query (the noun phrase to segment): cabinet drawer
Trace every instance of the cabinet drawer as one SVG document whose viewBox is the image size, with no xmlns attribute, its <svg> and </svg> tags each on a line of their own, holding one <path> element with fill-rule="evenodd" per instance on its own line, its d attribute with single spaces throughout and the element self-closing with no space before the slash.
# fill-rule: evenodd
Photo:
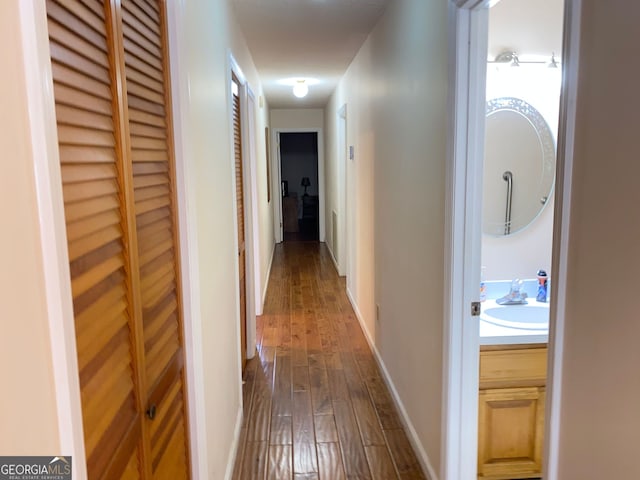
<svg viewBox="0 0 640 480">
<path fill-rule="evenodd" d="M 518 387 L 545 386 L 547 366 L 547 347 L 537 348 L 495 349 L 480 351 L 480 389 Z"/>
</svg>

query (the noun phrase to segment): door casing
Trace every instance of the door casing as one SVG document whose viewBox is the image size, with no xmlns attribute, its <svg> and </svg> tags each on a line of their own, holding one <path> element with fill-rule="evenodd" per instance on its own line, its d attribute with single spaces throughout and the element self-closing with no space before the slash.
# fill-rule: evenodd
<svg viewBox="0 0 640 480">
<path fill-rule="evenodd" d="M 271 144 L 275 147 L 275 155 L 272 155 L 273 161 L 272 167 L 273 187 L 272 191 L 279 196 L 278 200 L 274 205 L 274 222 L 275 240 L 277 244 L 283 241 L 282 203 L 280 137 L 280 133 L 316 133 L 318 146 L 318 184 L 319 206 L 319 242 L 325 242 L 325 183 L 324 152 L 324 140 L 322 128 L 277 128 L 272 130 Z"/>
<path fill-rule="evenodd" d="M 246 359 L 254 358 L 256 346 L 256 316 L 262 295 L 259 284 L 259 260 L 260 256 L 259 247 L 259 228 L 257 196 L 257 191 L 255 117 L 255 98 L 239 65 L 231 53 L 229 53 L 230 72 L 228 81 L 230 86 L 232 75 L 234 75 L 239 85 L 241 123 L 244 201 L 245 251 L 246 330 Z M 235 162 L 233 150 L 231 153 L 233 162 Z M 234 190 L 234 205 L 236 205 L 235 190 Z M 235 186 L 235 175 L 232 182 Z M 233 120 L 230 116 L 230 126 Z"/>
<path fill-rule="evenodd" d="M 450 83 L 453 87 L 448 100 L 451 122 L 449 126 L 446 211 L 445 287 L 443 357 L 443 403 L 440 476 L 442 480 L 475 480 L 477 476 L 478 369 L 479 331 L 478 320 L 470 315 L 470 302 L 479 300 L 480 267 L 482 161 L 484 139 L 486 59 L 488 32 L 488 8 L 498 0 L 452 0 L 449 5 Z M 565 292 L 567 283 L 566 261 L 568 254 L 573 145 L 576 117 L 576 94 L 578 67 L 581 0 L 565 0 L 563 64 L 557 156 L 552 266 L 554 274 L 551 295 L 549 335 L 549 369 L 547 384 L 543 478 L 557 480 L 562 360 L 562 342 L 564 331 Z"/>
</svg>

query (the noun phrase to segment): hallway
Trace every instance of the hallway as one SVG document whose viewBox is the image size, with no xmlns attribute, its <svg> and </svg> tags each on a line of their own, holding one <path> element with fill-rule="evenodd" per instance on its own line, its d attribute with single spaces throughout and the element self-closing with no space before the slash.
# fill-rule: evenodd
<svg viewBox="0 0 640 480">
<path fill-rule="evenodd" d="M 346 295 L 344 279 L 339 278 L 325 244 L 310 242 L 287 242 L 276 246 L 264 314 L 258 318 L 257 333 L 258 354 L 248 362 L 244 374 L 244 419 L 233 478 L 250 480 L 267 479 L 317 479 L 321 480 L 358 479 L 425 479 L 360 326 Z"/>
</svg>

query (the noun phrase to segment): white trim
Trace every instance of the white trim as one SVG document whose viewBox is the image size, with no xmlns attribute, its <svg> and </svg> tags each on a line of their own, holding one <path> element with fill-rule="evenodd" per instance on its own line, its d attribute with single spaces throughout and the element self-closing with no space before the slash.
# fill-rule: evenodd
<svg viewBox="0 0 640 480">
<path fill-rule="evenodd" d="M 479 323 L 470 313 L 470 303 L 479 299 L 481 236 L 481 216 L 471 214 L 481 208 L 482 196 L 482 157 L 484 149 L 484 133 L 486 58 L 488 35 L 488 1 L 465 2 L 464 8 L 457 8 L 451 4 L 449 13 L 451 56 L 454 60 L 450 65 L 450 81 L 455 87 L 448 101 L 452 119 L 449 127 L 446 211 L 447 235 L 445 258 L 445 287 L 443 357 L 444 372 L 441 477 L 448 480 L 469 480 L 477 478 L 477 419 L 479 372 Z"/>
<path fill-rule="evenodd" d="M 255 291 L 252 285 L 253 265 L 253 259 L 254 251 L 252 239 L 252 222 L 250 216 L 248 199 L 251 195 L 250 189 L 245 188 L 247 173 L 247 161 L 245 151 L 247 143 L 246 113 L 243 109 L 246 103 L 248 85 L 245 76 L 230 50 L 228 54 L 229 65 L 227 86 L 230 145 L 234 146 L 233 117 L 233 110 L 231 84 L 235 75 L 239 84 L 240 105 L 242 146 L 244 211 L 245 237 L 245 269 L 246 313 L 245 330 L 246 334 L 245 353 L 248 360 L 255 355 L 255 332 L 253 336 L 254 349 L 250 349 L 250 329 L 255 330 L 256 326 L 255 311 Z M 233 186 L 232 197 L 234 209 L 234 232 L 237 232 L 237 207 L 235 168 L 235 154 L 233 146 L 230 150 L 232 184 Z M 236 294 L 237 330 L 237 338 L 241 338 L 240 323 L 240 296 Z M 239 265 L 237 255 L 235 261 L 235 283 L 239 285 Z M 238 378 L 242 378 L 242 368 L 240 356 L 238 354 Z M 235 234 L 235 251 L 238 252 L 239 240 Z M 242 383 L 238 382 L 239 394 L 242 399 Z"/>
<path fill-rule="evenodd" d="M 249 180 L 251 191 L 251 242 L 253 245 L 253 294 L 255 306 L 255 316 L 262 315 L 262 311 L 264 304 L 262 294 L 262 256 L 260 253 L 260 219 L 258 214 L 260 207 L 260 198 L 258 194 L 258 132 L 257 109 L 256 98 L 251 89 L 247 84 L 247 112 L 249 136 L 249 150 L 251 154 L 250 163 L 251 169 L 249 173 Z M 256 348 L 256 328 L 252 328 L 253 339 L 249 344 L 249 348 L 254 352 Z"/>
<path fill-rule="evenodd" d="M 19 2 L 20 26 L 28 107 L 39 221 L 46 303 L 52 359 L 52 373 L 54 377 L 60 454 L 73 456 L 73 469 L 77 478 L 85 479 L 87 475 L 84 442 L 74 320 L 61 179 L 52 74 L 47 34 L 46 9 L 44 2 Z"/>
<path fill-rule="evenodd" d="M 280 147 L 280 134 L 276 129 L 272 129 L 270 133 L 270 152 L 272 179 L 273 188 L 272 189 L 272 196 L 274 231 L 274 237 L 275 243 L 281 243 L 283 240 L 283 225 L 282 202 L 283 194 L 282 189 L 281 170 Z M 276 191 L 277 193 L 278 201 L 275 203 Z"/>
<path fill-rule="evenodd" d="M 262 293 L 261 299 L 262 307 L 262 311 L 264 308 L 264 304 L 266 300 L 267 292 L 270 281 L 270 276 L 274 257 L 275 251 L 275 243 L 272 248 L 271 253 L 270 260 L 268 266 L 266 274 L 266 278 L 264 286 Z"/>
<path fill-rule="evenodd" d="M 474 158 L 483 151 L 484 111 L 484 93 L 486 75 L 487 7 L 490 0 L 456 0 L 450 16 L 450 24 L 455 34 L 455 64 L 451 65 L 450 74 L 455 84 L 454 97 L 448 100 L 454 123 L 450 127 L 453 135 L 449 142 L 448 190 L 446 211 L 448 240 L 445 299 L 444 380 L 442 458 L 442 478 L 448 480 L 476 480 L 476 473 L 477 443 L 477 336 L 469 333 L 467 309 L 471 300 L 476 299 L 479 281 L 479 262 L 472 260 L 479 257 L 479 231 L 480 215 L 475 214 L 481 206 L 476 185 L 481 175 L 481 162 Z M 557 480 L 559 436 L 560 395 L 564 325 L 564 296 L 567 282 L 566 265 L 568 253 L 573 143 L 576 115 L 576 90 L 568 87 L 577 85 L 579 30 L 581 0 L 566 0 L 565 9 L 564 79 L 561 107 L 556 192 L 556 209 L 554 221 L 553 269 L 556 279 L 552 284 L 549 353 L 550 372 L 548 376 L 543 477 Z M 470 358 L 470 351 L 476 359 Z"/>
<path fill-rule="evenodd" d="M 243 410 L 242 405 L 238 410 L 235 424 L 233 440 L 227 461 L 227 465 L 224 477 L 227 480 L 231 480 L 233 473 L 240 443 L 241 431 L 243 419 Z"/>
<path fill-rule="evenodd" d="M 181 283 L 182 295 L 185 359 L 185 369 L 187 388 L 189 435 L 191 462 L 191 470 L 194 480 L 208 478 L 209 467 L 206 424 L 204 365 L 201 339 L 202 335 L 201 296 L 199 277 L 199 264 L 195 180 L 189 168 L 189 159 L 193 158 L 188 134 L 189 130 L 189 82 L 186 70 L 181 62 L 187 58 L 184 40 L 184 23 L 185 7 L 184 2 L 167 2 L 167 22 L 170 71 L 172 90 L 172 104 L 175 157 L 177 216 L 180 247 Z"/>
<path fill-rule="evenodd" d="M 348 287 L 346 293 L 363 332 L 372 351 L 377 364 L 382 374 L 383 379 L 390 393 L 402 423 L 405 429 L 408 434 L 408 438 L 415 452 L 423 470 L 427 473 L 427 477 L 432 480 L 438 480 L 438 477 L 412 423 L 404 405 L 394 384 L 383 360 L 365 325 L 362 315 Z"/>
<path fill-rule="evenodd" d="M 563 47 L 563 73 L 558 134 L 558 162 L 556 180 L 556 198 L 554 215 L 553 250 L 552 254 L 554 278 L 552 285 L 550 312 L 549 352 L 548 363 L 551 367 L 547 376 L 547 387 L 545 437 L 543 467 L 543 478 L 550 480 L 557 480 L 559 476 L 560 429 L 562 370 L 567 283 L 567 264 L 569 253 L 573 165 L 574 143 L 577 115 L 577 98 L 579 66 L 580 24 L 582 0 L 565 0 Z"/>
<path fill-rule="evenodd" d="M 260 272 L 259 232 L 256 151 L 256 142 L 255 127 L 256 123 L 255 102 L 255 97 L 246 81 L 242 89 L 241 101 L 243 164 L 243 181 L 245 224 L 246 279 L 247 307 L 246 334 L 246 355 L 248 359 L 253 358 L 256 350 L 256 343 L 257 315 L 262 313 L 261 303 Z"/>
<path fill-rule="evenodd" d="M 332 249 L 329 245 L 330 244 L 326 243 L 327 249 L 329 251 L 330 255 L 330 257 L 339 275 L 339 265 L 335 255 Z"/>
<path fill-rule="evenodd" d="M 276 242 L 278 242 L 278 237 L 282 242 L 283 236 L 282 213 L 281 169 L 280 140 L 280 133 L 317 133 L 318 173 L 319 221 L 319 242 L 325 242 L 325 166 L 324 143 L 323 128 L 290 128 L 282 127 L 282 128 L 273 129 L 277 139 L 277 166 L 276 164 L 278 181 L 279 203 L 280 205 L 277 211 L 279 218 L 275 222 L 278 229 L 276 235 Z"/>
<path fill-rule="evenodd" d="M 338 111 L 338 116 L 337 120 L 338 128 L 338 146 L 337 160 L 338 182 L 339 182 L 338 189 L 339 218 L 338 222 L 340 230 L 338 240 L 338 272 L 340 276 L 347 276 L 347 260 L 348 256 L 347 243 L 347 169 L 348 160 L 347 123 L 348 119 L 347 114 L 347 104 L 345 103 Z"/>
</svg>

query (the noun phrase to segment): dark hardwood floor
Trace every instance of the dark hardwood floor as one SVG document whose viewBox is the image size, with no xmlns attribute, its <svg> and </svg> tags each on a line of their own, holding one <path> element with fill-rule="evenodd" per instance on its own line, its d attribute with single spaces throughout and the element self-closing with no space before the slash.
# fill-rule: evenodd
<svg viewBox="0 0 640 480">
<path fill-rule="evenodd" d="M 287 242 L 276 247 L 264 315 L 258 318 L 257 336 L 258 352 L 247 364 L 244 374 L 244 421 L 233 478 L 252 480 L 318 479 L 323 480 L 358 479 L 425 479 L 363 333 L 346 296 L 344 280 L 338 276 L 326 247 L 318 242 Z"/>
</svg>

